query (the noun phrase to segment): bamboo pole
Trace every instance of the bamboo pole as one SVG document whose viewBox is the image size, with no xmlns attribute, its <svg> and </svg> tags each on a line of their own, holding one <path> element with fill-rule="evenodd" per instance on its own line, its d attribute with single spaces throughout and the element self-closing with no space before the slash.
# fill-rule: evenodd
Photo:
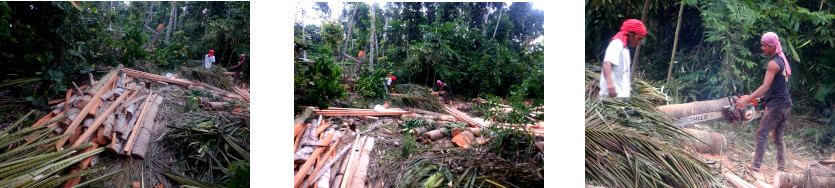
<svg viewBox="0 0 835 188">
<path fill-rule="evenodd" d="M 674 59 L 676 55 L 677 46 L 679 35 L 682 17 L 683 9 L 684 7 L 683 0 L 680 5 L 680 8 L 678 14 L 678 18 L 675 35 L 673 49 L 672 47 L 672 52 L 671 59 L 669 64 L 666 85 L 671 88 L 672 78 L 672 73 L 674 61 Z"/>
</svg>

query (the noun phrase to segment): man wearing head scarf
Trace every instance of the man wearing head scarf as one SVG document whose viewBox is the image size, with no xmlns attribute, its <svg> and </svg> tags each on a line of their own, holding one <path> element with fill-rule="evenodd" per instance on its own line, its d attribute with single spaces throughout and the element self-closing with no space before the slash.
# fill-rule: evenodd
<svg viewBox="0 0 835 188">
<path fill-rule="evenodd" d="M 234 71 L 235 73 L 233 84 L 237 85 L 238 83 L 238 78 L 242 69 L 245 59 L 245 54 L 241 54 L 238 62 L 235 66 L 229 67 L 229 69 Z"/>
<path fill-rule="evenodd" d="M 635 48 L 643 39 L 646 34 L 646 28 L 641 21 L 634 19 L 629 19 L 624 22 L 619 31 L 613 38 L 606 50 L 603 63 L 599 89 L 600 87 L 599 97 L 603 98 L 614 97 L 629 97 L 631 88 L 631 77 L 630 73 L 631 59 L 629 53 L 629 47 Z"/>
<path fill-rule="evenodd" d="M 756 135 L 756 144 L 754 160 L 750 167 L 753 171 L 758 171 L 762 163 L 764 153 L 767 146 L 767 137 L 770 132 L 774 132 L 772 135 L 776 150 L 777 163 L 777 170 L 781 171 L 785 171 L 785 144 L 783 138 L 787 118 L 793 104 L 788 89 L 788 79 L 791 74 L 791 69 L 783 51 L 778 36 L 772 32 L 766 32 L 761 39 L 761 48 L 765 56 L 771 60 L 768 63 L 763 84 L 748 96 L 742 98 L 736 105 L 736 109 L 744 109 L 750 100 L 761 97 L 766 108 L 758 127 Z"/>
<path fill-rule="evenodd" d="M 440 80 L 438 80 L 437 79 L 436 84 L 439 85 L 439 91 L 438 95 L 441 96 L 443 96 L 445 105 L 446 104 L 450 104 L 450 100 L 449 102 L 448 97 L 450 95 L 451 91 L 451 89 L 448 84 L 445 83 Z"/>
<path fill-rule="evenodd" d="M 214 50 L 209 50 L 208 54 L 205 55 L 204 60 L 204 67 L 207 69 L 211 68 L 211 66 L 215 61 Z"/>
</svg>

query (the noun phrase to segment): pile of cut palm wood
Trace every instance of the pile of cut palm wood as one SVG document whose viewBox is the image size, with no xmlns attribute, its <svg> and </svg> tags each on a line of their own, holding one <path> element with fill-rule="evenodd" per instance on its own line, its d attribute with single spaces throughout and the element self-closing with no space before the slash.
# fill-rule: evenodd
<svg viewBox="0 0 835 188">
<path fill-rule="evenodd" d="M 31 142 L 41 137 L 58 138 L 48 146 L 40 144 L 34 146 L 62 151 L 71 148 L 75 150 L 84 149 L 84 153 L 106 150 L 112 153 L 140 158 L 144 158 L 148 148 L 151 132 L 156 124 L 156 115 L 164 98 L 135 82 L 133 75 L 143 78 L 153 78 L 157 81 L 162 80 L 150 74 L 129 69 L 124 69 L 120 65 L 98 80 L 88 85 L 68 90 L 64 101 L 52 107 L 52 111 L 42 117 L 28 128 L 34 129 L 39 127 L 51 130 L 47 132 L 38 131 L 20 135 L 26 142 Z M 96 158 L 95 154 L 83 155 L 75 169 L 69 171 L 69 175 L 84 172 Z M 71 187 L 80 183 L 81 177 L 66 180 L 65 187 Z M 187 84 L 188 81 L 161 79 L 180 84 Z M 24 155 L 16 157 L 24 158 L 28 156 Z"/>
<path fill-rule="evenodd" d="M 374 138 L 370 138 L 359 133 L 350 136 L 346 136 L 353 133 L 346 128 L 340 131 L 338 127 L 331 127 L 332 123 L 323 121 L 324 114 L 317 117 L 308 119 L 314 111 L 314 107 L 309 107 L 295 120 L 294 137 L 294 166 L 295 170 L 294 181 L 294 187 L 332 187 L 363 187 L 367 183 L 367 170 L 371 151 L 374 146 Z M 341 148 L 337 148 L 343 137 L 352 144 L 345 145 Z M 381 126 L 381 121 L 371 127 Z"/>
</svg>

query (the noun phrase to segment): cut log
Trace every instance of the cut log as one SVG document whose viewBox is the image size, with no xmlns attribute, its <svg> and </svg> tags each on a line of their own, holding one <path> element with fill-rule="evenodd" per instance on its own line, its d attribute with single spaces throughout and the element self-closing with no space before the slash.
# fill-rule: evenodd
<svg viewBox="0 0 835 188">
<path fill-rule="evenodd" d="M 433 141 L 439 139 L 443 137 L 443 134 L 441 130 L 434 130 L 426 132 L 423 135 L 423 139 L 429 141 Z"/>
<path fill-rule="evenodd" d="M 657 108 L 666 114 L 675 119 L 682 117 L 711 112 L 715 112 L 720 111 L 726 106 L 731 106 L 727 98 L 722 98 L 720 99 L 710 100 L 704 101 L 700 101 L 688 103 L 659 106 Z"/>
<path fill-rule="evenodd" d="M 467 131 L 471 132 L 473 135 L 477 137 L 481 136 L 481 133 L 482 129 L 480 128 L 470 127 L 466 127 Z"/>
<path fill-rule="evenodd" d="M 151 140 L 151 136 L 152 132 L 155 128 L 156 123 L 155 120 L 158 113 L 159 107 L 163 101 L 164 97 L 157 95 L 154 100 L 156 100 L 150 105 L 147 115 L 143 115 L 145 118 L 142 125 L 132 149 L 130 152 L 132 156 L 137 157 L 144 160 L 145 155 L 148 149 L 149 144 Z"/>
<path fill-rule="evenodd" d="M 76 141 L 72 146 L 73 147 L 80 145 L 90 137 L 107 118 L 111 116 L 111 114 L 120 104 L 126 97 L 128 95 L 122 95 L 119 97 L 112 103 L 108 107 L 101 115 L 96 118 L 92 125 L 87 129 L 81 137 L 81 139 Z M 134 86 L 129 89 L 134 89 Z M 130 92 L 132 91 L 128 91 L 126 92 Z"/>
<path fill-rule="evenodd" d="M 464 148 L 469 148 L 469 145 L 471 145 L 473 140 L 475 140 L 475 136 L 470 132 L 469 131 L 465 131 L 452 138 L 452 141 L 456 146 Z"/>
<path fill-rule="evenodd" d="M 102 134 L 106 136 L 104 137 L 108 140 L 112 139 L 111 135 L 115 126 L 116 114 L 114 113 L 108 116 L 104 123 L 104 129 L 102 130 Z"/>
<path fill-rule="evenodd" d="M 298 124 L 302 123 L 314 112 L 315 108 L 311 107 L 307 107 L 302 114 L 298 117 L 294 119 L 294 124 Z"/>
<path fill-rule="evenodd" d="M 116 79 L 116 73 L 123 67 L 120 65 L 115 68 L 103 77 L 101 79 L 90 91 L 91 93 L 95 93 L 92 98 L 92 100 L 101 100 L 98 98 L 106 92 L 106 91 L 102 89 L 101 90 L 102 86 L 112 84 Z M 73 122 L 69 126 L 66 130 L 76 130 L 78 126 L 84 118 L 83 117 L 87 115 L 94 106 L 86 105 L 79 113 Z M 57 150 L 61 150 L 63 145 L 67 142 L 68 137 L 63 137 L 59 139 L 55 145 Z"/>
<path fill-rule="evenodd" d="M 146 115 L 148 110 L 151 105 L 150 102 L 154 100 L 157 95 L 152 93 L 150 94 L 153 95 L 147 98 L 150 99 L 144 102 L 146 103 L 144 106 L 142 110 L 139 115 L 139 117 L 136 123 L 137 124 L 134 124 L 129 137 L 126 141 L 124 150 L 126 154 L 127 155 L 131 155 L 131 153 L 133 146 L 134 146 L 136 137 L 137 137 L 141 127 L 141 125 Z"/>
<path fill-rule="evenodd" d="M 356 167 L 354 167 L 355 171 L 352 176 L 352 180 L 350 182 L 350 187 L 357 188 L 363 187 L 367 187 L 368 180 L 367 179 L 368 168 L 370 160 L 370 155 L 373 149 L 375 143 L 375 139 L 372 137 L 367 138 L 358 158 Z"/>
<path fill-rule="evenodd" d="M 410 119 L 422 119 L 426 120 L 445 121 L 454 121 L 455 119 L 455 117 L 454 116 L 446 115 L 432 115 L 414 114 L 405 114 L 401 116 L 401 119 L 405 120 Z"/>
<path fill-rule="evenodd" d="M 225 110 L 225 103 L 221 102 L 207 102 L 206 105 L 207 106 L 206 110 L 223 111 Z"/>
<path fill-rule="evenodd" d="M 688 139 L 682 139 L 682 145 L 689 146 L 693 147 L 696 151 L 703 153 L 718 153 L 722 150 L 727 147 L 726 140 L 724 136 L 718 133 L 705 131 L 694 129 L 685 128 L 684 130 L 698 140 Z"/>
<path fill-rule="evenodd" d="M 299 187 L 313 164 L 313 163 L 319 156 L 324 149 L 330 142 L 333 137 L 333 133 L 329 133 L 322 141 L 321 140 L 318 146 L 314 151 L 310 158 L 302 165 L 299 171 L 295 174 L 294 179 L 294 187 Z"/>
<path fill-rule="evenodd" d="M 738 188 L 755 188 L 754 186 L 741 178 L 733 174 L 729 173 L 724 173 L 723 176 L 725 177 L 733 184 Z"/>
<path fill-rule="evenodd" d="M 463 130 L 459 128 L 456 128 L 451 131 L 450 132 L 450 136 L 454 137 L 458 135 L 463 132 L 464 132 Z"/>
<path fill-rule="evenodd" d="M 294 154 L 294 161 L 303 160 L 307 160 L 310 154 L 315 151 L 315 147 L 319 139 L 315 135 L 316 128 L 321 124 L 316 120 L 312 120 L 312 125 L 307 127 L 301 138 L 299 145 L 299 147 Z"/>
<path fill-rule="evenodd" d="M 777 172 L 774 176 L 773 184 L 775 187 L 782 188 L 805 187 L 812 188 L 835 187 L 835 177 L 812 176 L 803 174 L 798 174 L 782 172 Z"/>
</svg>

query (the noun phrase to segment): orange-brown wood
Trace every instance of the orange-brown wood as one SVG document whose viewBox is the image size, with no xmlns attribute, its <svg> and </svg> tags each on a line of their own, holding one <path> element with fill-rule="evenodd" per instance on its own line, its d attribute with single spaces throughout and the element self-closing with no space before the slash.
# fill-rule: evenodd
<svg viewBox="0 0 835 188">
<path fill-rule="evenodd" d="M 294 179 L 294 187 L 298 187 L 302 182 L 302 181 L 307 174 L 311 167 L 315 161 L 320 155 L 321 153 L 324 149 L 330 142 L 333 137 L 334 133 L 329 133 L 320 143 L 319 147 L 317 147 L 314 151 L 310 156 L 311 156 L 302 166 L 299 171 L 295 174 Z"/>
<path fill-rule="evenodd" d="M 90 111 L 93 107 L 93 106 L 88 103 L 79 113 L 77 117 L 72 122 L 67 129 L 68 130 L 75 130 L 80 124 L 84 119 L 84 118 Z M 101 100 L 100 96 L 107 92 L 107 89 L 103 88 L 98 90 L 91 100 L 96 101 Z M 67 142 L 68 137 L 63 137 L 57 141 L 55 145 L 57 150 L 60 150 L 63 145 Z M 118 74 L 112 74 L 112 75 L 104 86 L 108 86 L 108 85 L 116 80 L 116 75 Z"/>
<path fill-rule="evenodd" d="M 132 91 L 136 87 L 133 85 L 121 95 L 112 103 L 110 105 L 101 115 L 97 117 L 92 125 L 88 127 L 88 129 L 81 135 L 81 139 L 73 143 L 73 147 L 83 144 L 93 133 L 93 131 L 96 131 L 113 111 L 117 108 Z"/>
<path fill-rule="evenodd" d="M 146 115 L 147 109 L 151 106 L 148 101 L 155 101 L 152 99 L 156 97 L 157 96 L 151 92 L 148 97 L 147 97 L 139 118 L 133 128 L 128 139 L 127 138 L 124 150 L 126 153 L 126 155 L 131 155 L 131 151 L 134 143 L 139 131 L 139 129 L 144 118 L 147 114 Z"/>
</svg>

